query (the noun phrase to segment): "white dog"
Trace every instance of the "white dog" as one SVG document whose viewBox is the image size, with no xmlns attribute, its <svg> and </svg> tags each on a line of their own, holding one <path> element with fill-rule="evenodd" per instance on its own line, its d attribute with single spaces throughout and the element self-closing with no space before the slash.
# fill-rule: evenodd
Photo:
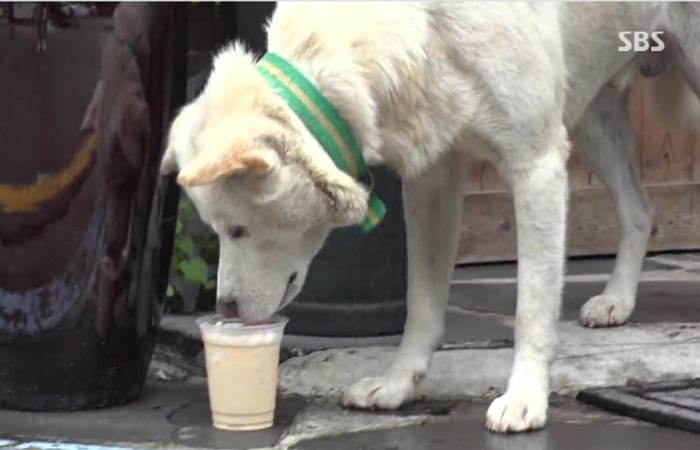
<svg viewBox="0 0 700 450">
<path fill-rule="evenodd" d="M 631 314 L 653 215 L 634 169 L 627 97 L 632 81 L 639 72 L 652 77 L 653 99 L 675 94 L 659 104 L 662 113 L 692 127 L 700 123 L 700 114 L 690 118 L 698 103 L 683 80 L 700 94 L 700 4 L 694 3 L 280 3 L 267 28 L 269 52 L 260 62 L 240 45 L 228 46 L 216 57 L 212 73 L 202 94 L 180 112 L 173 124 L 162 166 L 163 173 L 175 172 L 204 219 L 220 236 L 221 253 L 217 293 L 221 305 L 236 305 L 240 317 L 247 321 L 263 320 L 294 299 L 303 283 L 308 266 L 332 228 L 354 225 L 368 217 L 370 227 L 382 210 L 368 206 L 371 192 L 361 181 L 363 164 L 386 164 L 402 176 L 408 241 L 408 314 L 404 336 L 395 360 L 382 377 L 361 380 L 344 392 L 343 405 L 364 408 L 397 408 L 412 397 L 443 337 L 444 317 L 459 231 L 461 159 L 466 156 L 492 161 L 512 189 L 517 220 L 519 271 L 514 364 L 505 394 L 493 402 L 487 413 L 487 428 L 497 432 L 516 432 L 543 427 L 547 416 L 550 364 L 554 357 L 564 269 L 568 186 L 566 164 L 570 147 L 567 130 L 583 158 L 606 185 L 616 202 L 622 234 L 614 273 L 602 294 L 591 299 L 582 309 L 581 320 L 587 327 L 623 324 Z M 619 31 L 662 31 L 666 49 L 659 53 L 620 52 Z M 351 157 L 356 140 L 362 156 Z"/>
</svg>

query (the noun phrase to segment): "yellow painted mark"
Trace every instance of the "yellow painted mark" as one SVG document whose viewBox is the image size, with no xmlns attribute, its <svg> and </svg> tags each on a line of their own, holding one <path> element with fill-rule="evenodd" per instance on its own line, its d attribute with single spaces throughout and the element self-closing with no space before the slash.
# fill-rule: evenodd
<svg viewBox="0 0 700 450">
<path fill-rule="evenodd" d="M 34 210 L 44 202 L 54 197 L 81 175 L 91 160 L 95 147 L 95 134 L 90 134 L 83 142 L 79 150 L 67 167 L 61 171 L 31 185 L 0 184 L 0 209 L 6 212 L 28 212 Z"/>
</svg>

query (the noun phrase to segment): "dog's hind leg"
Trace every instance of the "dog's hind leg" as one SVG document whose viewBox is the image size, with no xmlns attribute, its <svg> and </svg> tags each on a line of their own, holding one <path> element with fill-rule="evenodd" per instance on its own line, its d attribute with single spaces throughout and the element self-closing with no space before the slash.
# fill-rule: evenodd
<svg viewBox="0 0 700 450">
<path fill-rule="evenodd" d="M 677 66 L 670 69 L 666 82 L 660 84 L 660 92 L 653 101 L 663 103 L 655 110 L 665 115 L 662 120 L 697 136 L 700 135 L 700 3 L 696 2 L 674 4 L 669 7 L 671 11 L 671 30 L 673 37 L 672 42 L 674 55 Z M 671 99 L 664 101 L 660 99 L 665 94 L 672 94 Z"/>
<path fill-rule="evenodd" d="M 630 114 L 628 106 L 629 89 L 622 90 L 607 84 L 592 103 L 572 133 L 575 150 L 606 186 L 616 206 L 621 238 L 619 244 L 613 273 L 601 294 L 591 298 L 580 310 L 580 322 L 587 327 L 604 327 L 625 324 L 635 307 L 637 289 L 653 221 L 653 212 L 634 166 L 634 138 L 630 123 Z"/>
<path fill-rule="evenodd" d="M 444 332 L 444 318 L 457 250 L 462 199 L 460 190 L 461 158 L 460 154 L 448 154 L 425 173 L 412 180 L 404 180 L 403 190 L 407 235 L 408 265 L 408 312 L 403 338 L 394 361 L 381 377 L 363 379 L 345 391 L 340 403 L 348 407 L 394 409 L 412 398 L 418 384 L 426 375 L 434 352 L 442 343 Z"/>
<path fill-rule="evenodd" d="M 498 164 L 499 171 L 513 190 L 517 233 L 518 261 L 518 286 L 515 325 L 515 352 L 513 366 L 505 394 L 493 401 L 487 412 L 487 427 L 494 432 L 503 433 L 521 432 L 541 428 L 545 425 L 547 419 L 550 367 L 555 355 L 557 343 L 556 326 L 559 317 L 563 282 L 568 192 L 568 174 L 566 168 L 570 145 L 564 125 L 560 125 L 549 138 L 539 138 L 528 143 L 527 137 L 512 140 L 507 149 L 511 157 Z M 516 146 L 521 146 L 521 153 L 512 153 Z"/>
</svg>

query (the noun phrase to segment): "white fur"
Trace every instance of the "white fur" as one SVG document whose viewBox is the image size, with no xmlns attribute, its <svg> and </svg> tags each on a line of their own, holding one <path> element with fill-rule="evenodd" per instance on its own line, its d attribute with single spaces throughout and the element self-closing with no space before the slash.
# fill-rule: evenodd
<svg viewBox="0 0 700 450">
<path fill-rule="evenodd" d="M 409 400 L 429 368 L 432 354 L 442 341 L 446 305 L 459 234 L 461 160 L 467 156 L 492 161 L 512 189 L 517 220 L 519 271 L 514 363 L 506 394 L 494 401 L 487 413 L 487 428 L 497 432 L 517 432 L 543 427 L 546 421 L 550 365 L 556 350 L 556 331 L 563 281 L 568 190 L 566 164 L 570 147 L 567 128 L 583 158 L 607 185 L 616 202 L 623 234 L 614 273 L 603 294 L 590 300 L 582 310 L 582 322 L 590 327 L 621 324 L 630 316 L 651 226 L 651 211 L 632 165 L 633 140 L 625 105 L 630 83 L 642 65 L 661 60 L 618 52 L 618 31 L 662 29 L 679 44 L 671 47 L 672 58 L 696 94 L 700 91 L 700 55 L 693 43 L 700 42 L 699 7 L 693 4 L 615 3 L 371 3 L 280 3 L 268 27 L 269 49 L 294 62 L 337 108 L 356 135 L 368 163 L 388 165 L 403 178 L 409 256 L 408 315 L 404 336 L 395 360 L 383 376 L 360 381 L 345 392 L 341 402 L 347 406 L 395 408 Z M 292 300 L 302 286 L 308 265 L 332 228 L 357 223 L 366 211 L 367 191 L 336 167 L 289 108 L 266 85 L 253 68 L 253 58 L 241 45 L 232 45 L 217 55 L 211 77 L 201 96 L 183 110 L 173 124 L 162 171 L 180 171 L 179 180 L 221 240 L 218 294 L 220 302 L 236 302 L 243 320 L 261 320 Z M 671 105 L 664 109 L 666 116 L 678 110 Z"/>
</svg>

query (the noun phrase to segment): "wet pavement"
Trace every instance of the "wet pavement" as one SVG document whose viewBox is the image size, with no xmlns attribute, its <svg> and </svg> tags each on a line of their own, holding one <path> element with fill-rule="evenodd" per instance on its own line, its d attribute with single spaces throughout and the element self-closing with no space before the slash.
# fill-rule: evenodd
<svg viewBox="0 0 700 450">
<path fill-rule="evenodd" d="M 700 449 L 700 434 L 660 427 L 610 413 L 573 400 L 579 389 L 595 385 L 614 386 L 700 376 L 700 308 L 698 304 L 700 259 L 693 255 L 664 255 L 647 260 L 640 290 L 638 308 L 629 326 L 606 330 L 585 330 L 575 323 L 579 305 L 590 296 L 599 293 L 613 264 L 610 258 L 573 261 L 569 266 L 560 334 L 563 345 L 553 369 L 553 398 L 546 430 L 522 435 L 496 436 L 484 429 L 485 412 L 490 398 L 505 386 L 512 356 L 512 329 L 516 267 L 511 264 L 458 268 L 453 285 L 446 346 L 436 354 L 434 365 L 424 384 L 423 399 L 396 412 L 347 411 L 338 406 L 335 397 L 340 388 L 362 376 L 381 371 L 392 357 L 398 336 L 369 339 L 338 339 L 286 336 L 276 420 L 273 429 L 257 432 L 223 432 L 211 428 L 202 349 L 192 317 L 166 317 L 147 392 L 142 401 L 122 407 L 90 412 L 43 414 L 0 411 L 0 442 L 0 449 L 107 450 L 114 448 L 174 448 L 328 450 L 443 450 L 462 449 L 487 450 L 650 450 L 672 445 L 675 450 Z"/>
<path fill-rule="evenodd" d="M 139 446 L 150 445 L 221 449 L 240 449 L 273 447 L 306 404 L 304 399 L 288 398 L 280 402 L 276 411 L 275 426 L 271 429 L 255 432 L 233 433 L 213 429 L 209 410 L 207 389 L 205 380 L 199 379 L 185 382 L 173 382 L 151 381 L 142 400 L 129 405 L 97 411 L 62 413 L 33 413 L 9 411 L 0 412 L 0 435 L 4 438 L 30 436 L 34 439 L 55 440 L 99 444 Z"/>
<path fill-rule="evenodd" d="M 700 280 L 679 282 L 675 281 L 663 281 L 641 282 L 638 289 L 637 300 L 639 306 L 630 319 L 635 323 L 700 322 L 700 307 L 693 309 L 687 308 L 688 303 L 700 301 Z M 508 315 L 513 315 L 515 311 L 517 285 L 505 284 L 454 285 L 452 291 L 452 304 L 466 310 Z M 603 280 L 581 283 L 569 283 L 565 288 L 561 316 L 561 321 L 573 321 L 578 319 L 581 306 L 590 298 L 601 293 L 606 285 Z"/>
<path fill-rule="evenodd" d="M 622 387 L 614 387 L 584 390 L 576 397 L 578 401 L 615 413 L 652 422 L 658 425 L 670 427 L 695 433 L 700 433 L 700 379 L 693 379 L 677 382 L 663 382 Z"/>
<path fill-rule="evenodd" d="M 379 431 L 363 432 L 337 438 L 329 438 L 300 443 L 295 449 L 314 450 L 459 450 L 467 449 L 482 450 L 657 450 L 671 445 L 676 450 L 696 450 L 700 444 L 700 436 L 694 434 L 673 430 L 633 425 L 622 425 L 606 423 L 553 423 L 546 430 L 524 435 L 506 436 L 494 435 L 484 430 L 480 414 L 476 420 L 455 419 L 449 422 L 405 427 Z"/>
<path fill-rule="evenodd" d="M 498 436 L 485 430 L 483 421 L 487 405 L 482 401 L 451 401 L 419 402 L 396 412 L 373 413 L 342 410 L 333 402 L 295 398 L 281 398 L 273 429 L 255 432 L 226 432 L 212 429 L 206 397 L 206 384 L 201 380 L 186 382 L 152 382 L 144 399 L 132 405 L 95 412 L 47 414 L 8 412 L 0 412 L 0 448 L 30 450 L 34 448 L 48 450 L 101 450 L 159 448 L 203 448 L 236 450 L 272 448 L 302 450 L 512 450 L 652 450 L 671 445 L 676 450 L 695 450 L 700 442 L 700 435 L 651 425 L 616 416 L 564 399 L 553 399 L 549 424 L 545 430 L 524 435 Z"/>
</svg>

